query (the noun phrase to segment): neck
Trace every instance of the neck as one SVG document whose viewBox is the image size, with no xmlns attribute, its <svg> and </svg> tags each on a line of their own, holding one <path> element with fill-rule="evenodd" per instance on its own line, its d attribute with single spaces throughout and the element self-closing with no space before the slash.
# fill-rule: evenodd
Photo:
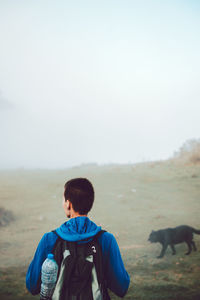
<svg viewBox="0 0 200 300">
<path fill-rule="evenodd" d="M 82 215 L 76 212 L 72 211 L 70 217 L 70 218 L 81 217 L 87 217 L 86 213 L 85 215 Z"/>
</svg>

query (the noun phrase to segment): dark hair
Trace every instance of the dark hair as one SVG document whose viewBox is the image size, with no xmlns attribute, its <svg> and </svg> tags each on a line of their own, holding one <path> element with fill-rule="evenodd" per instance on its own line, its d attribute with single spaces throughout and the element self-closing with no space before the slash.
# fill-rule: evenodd
<svg viewBox="0 0 200 300">
<path fill-rule="evenodd" d="M 74 178 L 76 179 L 72 179 L 67 182 L 66 183 L 64 187 L 65 189 L 64 193 L 65 201 L 68 200 L 72 203 L 73 208 L 75 212 L 77 212 L 82 215 L 86 214 L 91 210 L 94 200 L 94 191 L 93 187 L 91 183 L 88 179 L 84 178 Z"/>
</svg>

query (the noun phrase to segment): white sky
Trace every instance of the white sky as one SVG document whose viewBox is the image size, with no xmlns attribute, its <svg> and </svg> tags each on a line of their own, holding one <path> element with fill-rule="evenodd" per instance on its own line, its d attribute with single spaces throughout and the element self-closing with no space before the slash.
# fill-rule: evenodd
<svg viewBox="0 0 200 300">
<path fill-rule="evenodd" d="M 0 168 L 14 168 L 18 167 L 37 168 L 49 168 L 66 167 L 87 162 L 108 163 L 125 163 L 169 158 L 188 139 L 200 137 L 200 1 L 190 0 L 147 1 L 121 0 L 79 0 L 75 1 L 59 0 L 0 0 L 0 158 Z"/>
</svg>

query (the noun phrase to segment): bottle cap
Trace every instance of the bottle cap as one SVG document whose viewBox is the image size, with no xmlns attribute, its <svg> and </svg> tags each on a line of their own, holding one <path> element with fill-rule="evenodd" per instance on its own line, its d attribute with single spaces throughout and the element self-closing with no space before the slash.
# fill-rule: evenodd
<svg viewBox="0 0 200 300">
<path fill-rule="evenodd" d="M 52 259 L 54 259 L 54 255 L 50 253 L 51 254 L 48 254 L 47 258 Z"/>
</svg>

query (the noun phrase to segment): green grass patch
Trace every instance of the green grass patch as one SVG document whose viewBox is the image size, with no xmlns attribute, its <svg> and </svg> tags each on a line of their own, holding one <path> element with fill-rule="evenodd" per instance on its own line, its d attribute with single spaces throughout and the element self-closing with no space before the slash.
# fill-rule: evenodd
<svg viewBox="0 0 200 300">
<path fill-rule="evenodd" d="M 128 265 L 128 271 L 131 276 L 131 283 L 127 294 L 123 299 L 152 300 L 200 300 L 199 271 L 198 265 L 192 264 L 188 260 L 180 265 L 175 264 L 175 268 L 173 268 L 174 264 L 173 261 L 169 264 L 165 261 L 158 260 L 156 263 L 148 262 L 148 259 L 144 259 L 143 263 L 140 261 L 134 265 Z M 16 267 L 12 268 L 5 268 L 0 270 L 0 300 L 24 300 L 39 299 L 39 296 L 32 296 L 27 290 L 25 284 L 26 268 L 22 267 Z M 115 300 L 120 298 L 111 293 L 111 299 Z"/>
</svg>

